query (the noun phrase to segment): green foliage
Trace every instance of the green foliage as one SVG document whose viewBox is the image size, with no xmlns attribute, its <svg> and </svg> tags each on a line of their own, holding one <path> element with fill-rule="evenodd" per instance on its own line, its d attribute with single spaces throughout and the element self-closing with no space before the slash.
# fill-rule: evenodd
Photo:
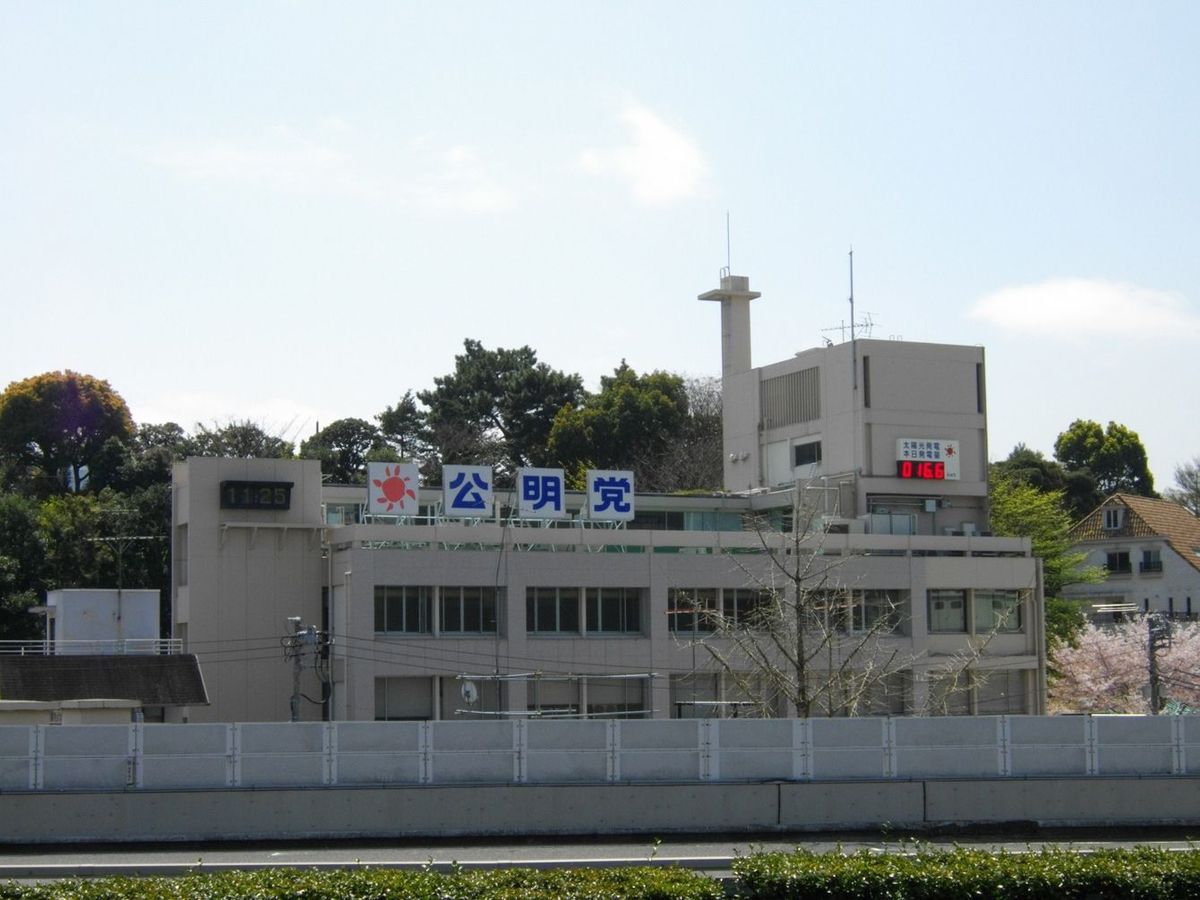
<svg viewBox="0 0 1200 900">
<path fill-rule="evenodd" d="M 1055 441 L 1055 458 L 1069 470 L 1088 472 L 1095 481 L 1097 488 L 1104 497 L 1115 492 L 1125 492 L 1154 498 L 1153 477 L 1148 468 L 1147 454 L 1137 433 L 1123 425 L 1110 421 L 1105 429 L 1092 420 L 1075 420 Z"/>
<path fill-rule="evenodd" d="M 419 460 L 428 454 L 430 437 L 424 411 L 420 409 L 411 390 L 405 393 L 394 407 L 390 405 L 376 417 L 381 435 L 386 444 L 394 449 L 401 459 Z"/>
<path fill-rule="evenodd" d="M 639 491 L 659 491 L 719 486 L 721 477 L 719 391 L 714 412 L 701 382 L 688 383 L 679 375 L 658 371 L 640 375 L 623 361 L 612 376 L 603 377 L 599 394 L 587 396 L 581 406 L 560 409 L 549 436 L 549 456 L 568 469 L 577 469 L 585 460 L 600 468 L 632 468 Z M 691 393 L 700 401 L 701 415 L 691 415 Z M 709 464 L 698 472 L 696 462 Z M 715 434 L 716 443 L 704 440 Z M 714 392 L 708 384 L 708 396 Z"/>
<path fill-rule="evenodd" d="M 382 445 L 382 436 L 378 428 L 362 419 L 346 418 L 334 422 L 300 444 L 300 457 L 320 459 L 322 473 L 336 484 L 365 484 L 367 459 L 370 452 Z"/>
<path fill-rule="evenodd" d="M 198 424 L 196 433 L 193 439 L 195 454 L 199 456 L 234 458 L 274 458 L 289 459 L 294 456 L 294 447 L 292 442 L 280 437 L 270 435 L 259 425 L 249 420 L 235 420 L 223 425 L 215 425 L 211 428 Z"/>
<path fill-rule="evenodd" d="M 726 896 L 720 882 L 682 869 L 641 867 L 616 869 L 536 870 L 519 868 L 465 872 L 404 871 L 387 869 L 360 869 L 348 871 L 309 871 L 285 869 L 191 875 L 178 878 L 110 878 L 62 881 L 43 885 L 23 885 L 12 882 L 0 886 L 0 898 L 99 900 L 106 897 L 115 900 L 208 900 L 212 898 L 381 898 L 390 897 L 414 900 L 532 900 L 629 898 L 633 900 L 717 900 Z"/>
<path fill-rule="evenodd" d="M 1030 537 L 1034 555 L 1043 560 L 1044 596 L 1056 598 L 1064 585 L 1085 582 L 1096 582 L 1103 579 L 1103 570 L 1082 565 L 1087 553 L 1072 551 L 1070 536 L 1071 519 L 1063 504 L 1063 493 L 1059 491 L 1042 491 L 993 469 L 990 485 L 991 525 L 997 535 Z"/>
<path fill-rule="evenodd" d="M 1046 597 L 1045 602 L 1045 633 L 1048 652 L 1059 646 L 1076 646 L 1079 636 L 1086 626 L 1088 621 L 1083 609 L 1083 602 L 1057 597 Z"/>
<path fill-rule="evenodd" d="M 8 488 L 17 484 L 40 496 L 72 489 L 87 488 L 89 470 L 110 438 L 125 441 L 132 437 L 134 425 L 125 402 L 106 381 L 70 370 L 43 374 L 10 384 L 0 397 L 0 456 Z"/>
<path fill-rule="evenodd" d="M 486 350 L 478 340 L 464 340 L 464 353 L 456 356 L 454 372 L 434 379 L 435 388 L 417 395 L 428 409 L 427 422 L 443 463 L 491 463 L 500 469 L 501 478 L 511 478 L 521 466 L 546 464 L 547 441 L 556 415 L 564 406 L 574 406 L 582 397 L 581 377 L 557 371 L 538 361 L 535 351 L 529 348 Z"/>
<path fill-rule="evenodd" d="M 1190 898 L 1200 895 L 1200 851 L 1176 852 L 1146 848 L 1131 850 L 1103 850 L 1085 854 L 1060 850 L 1015 854 L 959 849 L 945 852 L 832 854 L 822 855 L 801 851 L 791 854 L 763 854 L 736 861 L 733 866 L 743 896 L 751 898 L 831 898 L 835 900 L 869 900 L 892 897 L 929 899 L 983 897 L 1011 900 L 1081 900 L 1088 898 Z"/>
</svg>

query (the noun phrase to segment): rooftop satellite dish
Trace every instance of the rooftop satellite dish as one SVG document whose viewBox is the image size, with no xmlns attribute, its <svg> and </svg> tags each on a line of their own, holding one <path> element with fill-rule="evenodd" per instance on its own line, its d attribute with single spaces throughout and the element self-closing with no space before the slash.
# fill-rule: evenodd
<svg viewBox="0 0 1200 900">
<path fill-rule="evenodd" d="M 475 683 L 471 681 L 464 680 L 461 685 L 461 695 L 463 699 L 467 704 L 472 705 L 478 700 L 478 689 Z"/>
</svg>

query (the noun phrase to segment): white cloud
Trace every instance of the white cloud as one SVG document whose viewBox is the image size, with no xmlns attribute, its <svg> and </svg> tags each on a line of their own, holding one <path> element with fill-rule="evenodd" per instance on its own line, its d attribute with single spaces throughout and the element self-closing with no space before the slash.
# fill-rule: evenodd
<svg viewBox="0 0 1200 900">
<path fill-rule="evenodd" d="M 336 129 L 325 128 L 326 141 L 312 140 L 285 127 L 271 129 L 265 138 L 240 141 L 214 141 L 159 147 L 146 154 L 148 162 L 193 180 L 264 187 L 281 193 L 342 197 L 402 207 L 417 207 L 439 212 L 490 213 L 507 210 L 516 205 L 516 194 L 499 179 L 478 151 L 462 144 L 440 147 L 426 137 L 400 150 L 359 145 L 352 147 L 332 144 L 330 131 L 350 135 L 352 130 L 343 123 Z"/>
<path fill-rule="evenodd" d="M 680 131 L 672 127 L 647 108 L 634 104 L 625 109 L 621 117 L 629 131 L 629 141 L 626 145 L 608 148 L 588 148 L 581 153 L 578 161 L 581 170 L 593 175 L 614 177 L 626 183 L 637 203 L 648 206 L 664 206 L 694 196 L 701 188 L 709 170 L 703 153 L 693 141 Z"/>
<path fill-rule="evenodd" d="M 969 314 L 1007 331 L 1033 335 L 1064 336 L 1113 335 L 1161 339 L 1200 336 L 1200 316 L 1180 294 L 1125 283 L 1096 279 L 1065 278 L 1005 288 L 978 299 Z"/>
</svg>

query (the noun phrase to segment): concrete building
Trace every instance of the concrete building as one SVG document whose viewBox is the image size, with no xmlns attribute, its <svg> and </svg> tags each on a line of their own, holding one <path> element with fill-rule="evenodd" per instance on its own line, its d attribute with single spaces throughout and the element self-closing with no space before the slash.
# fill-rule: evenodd
<svg viewBox="0 0 1200 900">
<path fill-rule="evenodd" d="M 1107 577 L 1100 583 L 1068 585 L 1063 591 L 1065 597 L 1084 601 L 1089 618 L 1098 622 L 1111 622 L 1131 613 L 1161 612 L 1173 618 L 1194 618 L 1200 611 L 1200 521 L 1180 505 L 1166 500 L 1116 493 L 1073 527 L 1071 534 L 1075 550 L 1087 553 L 1087 564 L 1105 568 Z"/>
<path fill-rule="evenodd" d="M 310 653 L 299 676 L 304 718 L 401 720 L 563 715 L 670 718 L 764 712 L 753 697 L 754 667 L 744 660 L 721 667 L 707 646 L 738 656 L 735 644 L 712 635 L 712 619 L 749 622 L 768 597 L 799 594 L 786 575 L 800 560 L 821 562 L 821 590 L 839 595 L 823 622 L 831 666 L 868 667 L 879 659 L 904 660 L 862 696 L 858 712 L 1042 712 L 1045 668 L 1039 567 L 1027 540 L 991 537 L 986 520 L 986 405 L 983 351 L 974 347 L 854 340 L 757 369 L 751 368 L 748 279 L 728 275 L 701 299 L 721 302 L 726 493 L 703 496 L 636 495 L 632 520 L 607 524 L 582 517 L 583 495 L 567 494 L 568 518 L 550 521 L 521 518 L 516 495 L 497 490 L 493 504 L 471 518 L 445 516 L 441 490 L 422 486 L 403 515 L 379 515 L 368 506 L 367 488 L 322 484 L 317 461 L 191 459 L 175 468 L 173 511 L 173 631 L 201 661 L 212 706 L 184 714 L 202 721 L 286 720 L 297 667 L 280 650 L 295 616 L 332 637 L 327 654 Z M 768 711 L 794 715 L 794 703 L 775 698 Z M 864 659 L 861 636 L 870 634 L 872 653 Z"/>
</svg>

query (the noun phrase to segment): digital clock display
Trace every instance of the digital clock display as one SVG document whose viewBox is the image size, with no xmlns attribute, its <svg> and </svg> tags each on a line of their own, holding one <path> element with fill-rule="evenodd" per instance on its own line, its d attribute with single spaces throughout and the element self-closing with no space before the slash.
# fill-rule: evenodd
<svg viewBox="0 0 1200 900">
<path fill-rule="evenodd" d="M 943 480 L 947 477 L 945 463 L 941 461 L 915 460 L 897 460 L 897 476 L 902 479 Z"/>
<path fill-rule="evenodd" d="M 267 481 L 247 481 L 227 480 L 220 483 L 221 494 L 220 507 L 224 509 L 277 510 L 290 510 L 290 501 L 293 482 Z"/>
</svg>

